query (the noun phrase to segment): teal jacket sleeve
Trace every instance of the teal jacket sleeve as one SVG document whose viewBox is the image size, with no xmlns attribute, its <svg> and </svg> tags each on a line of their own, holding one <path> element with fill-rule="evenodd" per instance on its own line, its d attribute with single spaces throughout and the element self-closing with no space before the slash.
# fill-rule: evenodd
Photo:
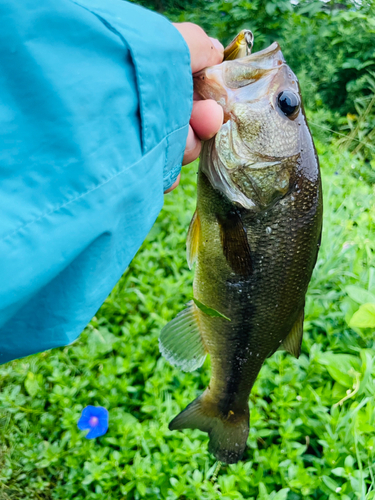
<svg viewBox="0 0 375 500">
<path fill-rule="evenodd" d="M 23 0 L 15 2 L 0 0 L 2 27 L 0 33 L 0 363 L 70 343 L 76 339 L 119 279 L 151 228 L 163 204 L 163 191 L 171 185 L 179 173 L 187 135 L 192 103 L 192 81 L 188 48 L 178 31 L 162 16 L 121 0 Z"/>
</svg>

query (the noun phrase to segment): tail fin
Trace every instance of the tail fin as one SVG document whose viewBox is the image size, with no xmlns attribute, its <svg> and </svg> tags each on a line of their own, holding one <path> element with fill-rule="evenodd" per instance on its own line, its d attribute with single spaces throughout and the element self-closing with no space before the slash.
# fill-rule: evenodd
<svg viewBox="0 0 375 500">
<path fill-rule="evenodd" d="M 177 430 L 189 428 L 194 429 L 198 429 L 208 433 L 210 438 L 209 451 L 221 462 L 230 464 L 238 462 L 242 457 L 245 450 L 247 439 L 249 432 L 249 411 L 247 403 L 240 411 L 229 411 L 228 415 L 223 415 L 218 406 L 209 399 L 206 390 L 203 394 L 187 406 L 185 410 L 178 415 L 169 423 L 169 430 Z"/>
</svg>

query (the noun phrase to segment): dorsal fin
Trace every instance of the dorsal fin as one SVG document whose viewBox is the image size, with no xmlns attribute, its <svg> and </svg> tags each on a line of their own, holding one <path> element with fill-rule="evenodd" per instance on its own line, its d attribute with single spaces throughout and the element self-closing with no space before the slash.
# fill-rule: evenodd
<svg viewBox="0 0 375 500">
<path fill-rule="evenodd" d="M 187 256 L 187 261 L 190 270 L 197 259 L 199 245 L 201 228 L 199 215 L 197 208 L 192 219 L 189 226 L 186 244 Z"/>
<path fill-rule="evenodd" d="M 297 318 L 297 319 L 288 335 L 281 344 L 280 349 L 283 349 L 291 354 L 297 358 L 299 358 L 300 352 L 301 352 L 301 348 L 303 333 L 304 309 L 302 309 Z"/>
</svg>

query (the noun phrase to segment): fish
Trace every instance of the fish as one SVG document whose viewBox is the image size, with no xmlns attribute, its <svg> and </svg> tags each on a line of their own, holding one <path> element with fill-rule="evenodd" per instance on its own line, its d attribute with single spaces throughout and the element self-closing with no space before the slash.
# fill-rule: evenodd
<svg viewBox="0 0 375 500">
<path fill-rule="evenodd" d="M 201 367 L 208 353 L 211 361 L 211 379 L 205 391 L 170 422 L 170 430 L 198 429 L 209 434 L 209 451 L 221 462 L 229 464 L 238 462 L 245 452 L 250 420 L 248 401 L 251 390 L 265 360 L 278 350 L 283 349 L 298 358 L 300 354 L 303 332 L 305 297 L 320 246 L 322 226 L 322 192 L 319 162 L 304 111 L 298 79 L 286 62 L 277 42 L 258 52 L 245 55 L 242 32 L 239 36 L 242 46 L 234 40 L 223 63 L 203 70 L 194 76 L 194 89 L 204 99 L 215 99 L 224 109 L 224 123 L 216 136 L 203 144 L 198 171 L 196 209 L 189 227 L 187 239 L 187 258 L 190 269 L 195 262 L 193 301 L 162 329 L 159 340 L 160 351 L 170 363 L 188 372 Z"/>
</svg>

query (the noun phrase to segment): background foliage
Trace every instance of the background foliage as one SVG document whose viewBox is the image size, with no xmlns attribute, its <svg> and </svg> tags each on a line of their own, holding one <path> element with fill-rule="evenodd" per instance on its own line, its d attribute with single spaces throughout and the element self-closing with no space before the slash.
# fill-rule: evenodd
<svg viewBox="0 0 375 500">
<path fill-rule="evenodd" d="M 158 11 L 166 15 L 174 21 L 190 21 L 201 25 L 210 35 L 219 38 L 225 46 L 242 28 L 250 28 L 255 36 L 254 50 L 259 50 L 278 40 L 282 48 L 285 58 L 299 78 L 306 106 L 311 110 L 319 112 L 319 124 L 345 133 L 349 130 L 355 130 L 347 146 L 354 150 L 361 140 L 368 146 L 359 150 L 364 158 L 370 157 L 374 154 L 375 122 L 375 108 L 373 99 L 375 87 L 375 0 L 343 0 L 339 3 L 332 0 L 303 0 L 292 2 L 288 0 L 180 0 L 135 0 L 140 4 Z M 370 104 L 371 109 L 362 120 L 361 117 Z"/>
<path fill-rule="evenodd" d="M 276 39 L 280 41 L 285 56 L 300 78 L 322 166 L 325 207 L 322 247 L 308 294 L 302 355 L 298 361 L 280 351 L 266 361 L 250 397 L 251 429 L 244 461 L 223 468 L 215 484 L 209 482 L 216 464 L 207 451 L 208 436 L 198 431 L 170 432 L 166 424 L 204 389 L 209 379 L 209 361 L 199 370 L 187 375 L 170 366 L 159 354 L 157 338 L 161 328 L 192 298 L 192 274 L 185 261 L 185 235 L 195 204 L 195 164 L 185 169 L 181 187 L 166 197 L 165 206 L 140 252 L 76 344 L 0 366 L 0 499 L 89 500 L 157 499 L 180 500 L 250 499 L 269 500 L 370 500 L 375 498 L 375 213 L 374 162 L 371 149 L 374 126 L 374 8 L 372 1 L 334 3 L 305 0 L 294 6 L 287 0 L 259 1 L 147 0 L 144 5 L 163 12 L 172 19 L 196 21 L 225 43 L 243 26 L 254 30 L 257 50 Z M 82 409 L 89 404 L 106 406 L 111 417 L 107 435 L 89 442 L 76 425 Z"/>
</svg>

